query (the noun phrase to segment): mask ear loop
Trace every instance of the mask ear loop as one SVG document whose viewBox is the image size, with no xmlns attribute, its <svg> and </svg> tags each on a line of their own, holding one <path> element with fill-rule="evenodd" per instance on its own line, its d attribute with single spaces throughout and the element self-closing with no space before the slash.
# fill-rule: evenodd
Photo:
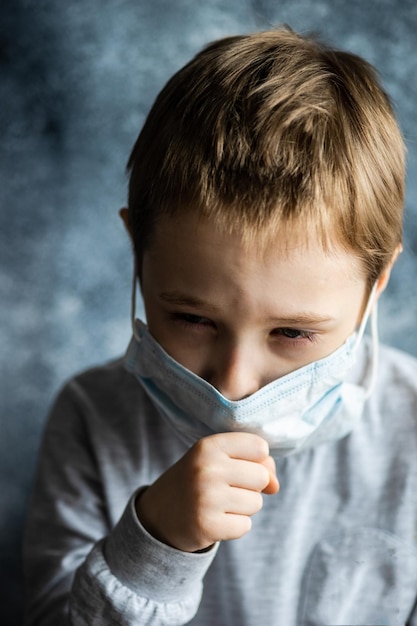
<svg viewBox="0 0 417 626">
<path fill-rule="evenodd" d="M 357 332 L 356 339 L 353 347 L 353 351 L 355 351 L 359 345 L 363 337 L 368 320 L 371 315 L 372 307 L 376 305 L 375 298 L 377 287 L 377 283 L 375 283 L 370 293 L 368 300 L 359 328 Z"/>
<path fill-rule="evenodd" d="M 374 307 L 371 314 L 371 326 L 372 348 L 372 360 L 370 380 L 365 396 L 367 400 L 374 390 L 376 383 L 378 370 L 379 352 L 378 325 L 378 306 L 376 301 Z"/>
<path fill-rule="evenodd" d="M 132 331 L 135 338 L 140 343 L 142 339 L 140 332 L 136 323 L 136 308 L 137 286 L 138 277 L 136 260 L 134 257 L 133 274 L 132 290 L 131 301 L 131 310 L 130 314 Z"/>
<path fill-rule="evenodd" d="M 378 353 L 379 349 L 378 328 L 378 308 L 376 298 L 375 299 L 378 283 L 376 282 L 372 288 L 364 314 L 359 328 L 354 346 L 353 351 L 357 349 L 362 338 L 369 318 L 370 318 L 371 328 L 372 352 L 372 360 L 370 378 L 369 382 L 365 391 L 365 398 L 368 399 L 372 393 L 375 387 L 377 377 Z"/>
</svg>

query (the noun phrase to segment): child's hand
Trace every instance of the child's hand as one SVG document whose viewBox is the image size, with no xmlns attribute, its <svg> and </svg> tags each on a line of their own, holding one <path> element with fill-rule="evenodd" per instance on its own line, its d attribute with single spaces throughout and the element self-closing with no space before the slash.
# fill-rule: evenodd
<svg viewBox="0 0 417 626">
<path fill-rule="evenodd" d="M 280 488 L 275 473 L 275 463 L 269 455 L 268 444 L 259 435 L 238 432 L 218 434 L 201 439 L 174 465 L 156 480 L 136 501 L 137 516 L 146 529 L 157 539 L 182 551 L 192 552 L 205 549 L 217 541 L 240 538 L 251 529 L 251 516 L 262 508 L 262 493 L 274 495 Z"/>
</svg>

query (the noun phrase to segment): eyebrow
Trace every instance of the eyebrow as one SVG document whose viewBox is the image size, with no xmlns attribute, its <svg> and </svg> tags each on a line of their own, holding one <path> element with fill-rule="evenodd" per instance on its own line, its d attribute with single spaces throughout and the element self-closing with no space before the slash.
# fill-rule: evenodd
<svg viewBox="0 0 417 626">
<path fill-rule="evenodd" d="M 294 326 L 303 326 L 313 324 L 312 325 L 329 323 L 334 321 L 334 317 L 319 315 L 315 313 L 311 312 L 303 312 L 294 316 L 290 316 L 279 318 L 274 318 L 270 320 L 277 326 L 287 325 Z"/>
<path fill-rule="evenodd" d="M 192 296 L 184 294 L 178 291 L 174 291 L 170 292 L 163 292 L 159 293 L 159 298 L 171 304 L 174 304 L 182 306 L 188 306 L 192 308 L 196 308 L 203 307 L 207 310 L 218 311 L 217 307 L 199 298 Z"/>
<path fill-rule="evenodd" d="M 287 325 L 298 325 L 321 324 L 328 323 L 334 321 L 333 317 L 306 311 L 291 315 L 279 317 L 271 317 L 268 321 L 278 326 Z M 208 311 L 218 312 L 218 307 L 200 298 L 184 294 L 178 291 L 164 292 L 159 293 L 159 298 L 166 302 L 180 306 L 186 306 L 192 308 L 203 308 Z"/>
</svg>

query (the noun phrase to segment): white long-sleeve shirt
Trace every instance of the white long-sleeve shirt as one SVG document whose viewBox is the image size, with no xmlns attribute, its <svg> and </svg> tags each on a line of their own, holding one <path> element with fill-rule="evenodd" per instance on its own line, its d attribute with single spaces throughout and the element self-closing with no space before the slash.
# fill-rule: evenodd
<svg viewBox="0 0 417 626">
<path fill-rule="evenodd" d="M 240 540 L 222 542 L 206 553 L 190 554 L 173 549 L 150 536 L 137 520 L 133 504 L 135 491 L 151 483 L 186 452 L 186 447 L 152 404 L 136 379 L 124 369 L 122 359 L 84 373 L 69 382 L 58 396 L 46 427 L 27 525 L 24 550 L 27 593 L 27 625 L 128 626 L 195 624 L 201 626 L 297 626 L 382 624 L 417 626 L 417 360 L 395 350 L 380 348 L 378 383 L 355 430 L 343 439 L 276 460 L 281 490 L 276 496 L 265 496 L 263 509 L 253 517 L 253 529 Z M 366 369 L 369 347 L 365 340 L 356 372 L 358 380 Z"/>
</svg>

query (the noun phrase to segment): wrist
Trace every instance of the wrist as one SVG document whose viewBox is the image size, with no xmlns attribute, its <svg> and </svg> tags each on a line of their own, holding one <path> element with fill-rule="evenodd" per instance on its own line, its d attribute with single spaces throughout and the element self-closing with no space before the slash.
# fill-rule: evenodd
<svg viewBox="0 0 417 626">
<path fill-rule="evenodd" d="M 151 508 L 151 504 L 148 495 L 149 486 L 139 492 L 136 496 L 134 504 L 137 519 L 146 531 L 155 539 L 171 547 L 176 548 L 176 546 L 169 542 L 161 530 L 157 521 L 158 515 L 152 515 Z"/>
<path fill-rule="evenodd" d="M 156 512 L 158 511 L 152 512 L 152 505 L 148 494 L 149 486 L 139 491 L 136 496 L 134 503 L 134 506 L 137 519 L 146 531 L 156 540 L 170 547 L 183 552 L 199 554 L 203 554 L 209 551 L 217 544 L 213 543 L 198 549 L 185 549 L 181 546 L 177 545 L 173 542 L 169 540 L 157 521 L 163 517 Z"/>
</svg>

